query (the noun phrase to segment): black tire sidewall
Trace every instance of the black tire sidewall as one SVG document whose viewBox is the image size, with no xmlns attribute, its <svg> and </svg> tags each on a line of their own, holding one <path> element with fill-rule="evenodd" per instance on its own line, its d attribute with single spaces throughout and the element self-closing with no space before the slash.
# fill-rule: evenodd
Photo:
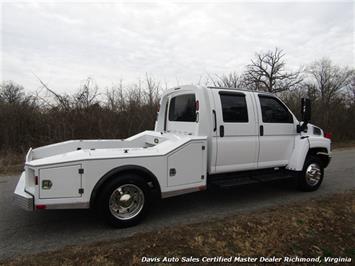
<svg viewBox="0 0 355 266">
<path fill-rule="evenodd" d="M 133 226 L 139 223 L 143 218 L 146 214 L 149 206 L 151 202 L 150 190 L 148 186 L 142 177 L 132 174 L 125 174 L 120 176 L 115 177 L 106 184 L 104 186 L 100 191 L 97 202 L 96 207 L 99 214 L 111 225 L 117 227 L 128 227 Z M 121 220 L 112 215 L 109 208 L 109 200 L 111 195 L 115 189 L 124 184 L 133 184 L 139 187 L 143 191 L 144 197 L 144 205 L 142 209 L 136 216 L 131 219 L 127 220 Z"/>
<path fill-rule="evenodd" d="M 303 170 L 300 175 L 298 179 L 298 184 L 300 189 L 304 191 L 313 191 L 317 190 L 320 186 L 323 180 L 324 174 L 324 168 L 320 159 L 316 156 L 309 155 L 306 159 L 304 165 Z M 321 177 L 318 183 L 314 186 L 309 185 L 306 180 L 306 171 L 309 165 L 313 163 L 317 163 L 320 167 L 321 171 Z"/>
</svg>

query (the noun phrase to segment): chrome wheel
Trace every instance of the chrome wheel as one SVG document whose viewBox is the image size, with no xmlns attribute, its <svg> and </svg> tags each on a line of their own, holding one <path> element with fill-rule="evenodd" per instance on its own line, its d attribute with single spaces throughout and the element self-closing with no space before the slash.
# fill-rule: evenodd
<svg viewBox="0 0 355 266">
<path fill-rule="evenodd" d="M 320 182 L 322 173 L 320 165 L 316 163 L 311 163 L 307 168 L 305 172 L 305 179 L 308 185 L 311 186 L 315 186 Z"/>
<path fill-rule="evenodd" d="M 139 214 L 143 208 L 145 201 L 144 194 L 142 190 L 137 186 L 133 184 L 125 184 L 120 186 L 112 192 L 109 201 L 109 208 L 112 215 L 118 219 L 123 220 L 128 220 L 133 218 Z"/>
</svg>

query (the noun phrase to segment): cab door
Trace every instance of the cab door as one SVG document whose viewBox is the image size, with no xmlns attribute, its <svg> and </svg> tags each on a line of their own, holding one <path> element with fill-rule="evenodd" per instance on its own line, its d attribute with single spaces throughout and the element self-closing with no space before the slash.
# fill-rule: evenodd
<svg viewBox="0 0 355 266">
<path fill-rule="evenodd" d="M 277 98 L 271 95 L 255 94 L 258 112 L 260 136 L 259 141 L 259 147 L 258 168 L 264 168 L 284 166 L 288 164 L 288 161 L 294 148 L 295 137 L 297 133 L 295 119 L 292 114 L 284 104 Z"/>
<path fill-rule="evenodd" d="M 255 110 L 251 93 L 246 92 L 219 90 L 213 90 L 217 122 L 216 135 L 217 153 L 216 160 L 216 173 L 231 172 L 236 171 L 257 169 L 258 147 L 258 133 L 257 122 L 255 118 Z"/>
</svg>

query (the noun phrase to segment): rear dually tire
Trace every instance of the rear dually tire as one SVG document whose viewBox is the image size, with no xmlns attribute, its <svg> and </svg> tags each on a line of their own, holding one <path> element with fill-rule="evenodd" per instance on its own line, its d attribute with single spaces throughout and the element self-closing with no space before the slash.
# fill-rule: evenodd
<svg viewBox="0 0 355 266">
<path fill-rule="evenodd" d="M 151 201 L 150 189 L 142 177 L 135 174 L 124 174 L 113 178 L 100 190 L 96 204 L 96 208 L 99 214 L 111 225 L 115 227 L 120 227 L 120 228 L 133 226 L 139 223 L 145 217 Z"/>
</svg>

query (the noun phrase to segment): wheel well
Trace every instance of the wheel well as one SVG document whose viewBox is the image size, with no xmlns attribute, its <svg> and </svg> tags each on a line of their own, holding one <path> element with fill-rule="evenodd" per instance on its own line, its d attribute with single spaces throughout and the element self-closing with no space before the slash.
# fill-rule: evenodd
<svg viewBox="0 0 355 266">
<path fill-rule="evenodd" d="M 151 189 L 154 197 L 161 198 L 161 191 L 159 183 L 157 179 L 154 174 L 144 167 L 131 165 L 126 165 L 128 166 L 123 166 L 115 168 L 111 170 L 102 177 L 100 179 L 96 184 L 91 194 L 90 201 L 90 207 L 94 206 L 97 196 L 102 188 L 109 182 L 114 178 L 118 178 L 119 175 L 128 174 L 134 174 L 142 177 Z"/>
<path fill-rule="evenodd" d="M 311 155 L 313 156 L 317 156 L 321 161 L 324 168 L 327 167 L 330 161 L 330 157 L 325 154 L 328 154 L 328 150 L 326 148 L 318 147 L 316 148 L 312 148 L 308 150 L 307 156 Z M 324 154 L 318 154 L 320 153 L 326 153 Z"/>
</svg>

